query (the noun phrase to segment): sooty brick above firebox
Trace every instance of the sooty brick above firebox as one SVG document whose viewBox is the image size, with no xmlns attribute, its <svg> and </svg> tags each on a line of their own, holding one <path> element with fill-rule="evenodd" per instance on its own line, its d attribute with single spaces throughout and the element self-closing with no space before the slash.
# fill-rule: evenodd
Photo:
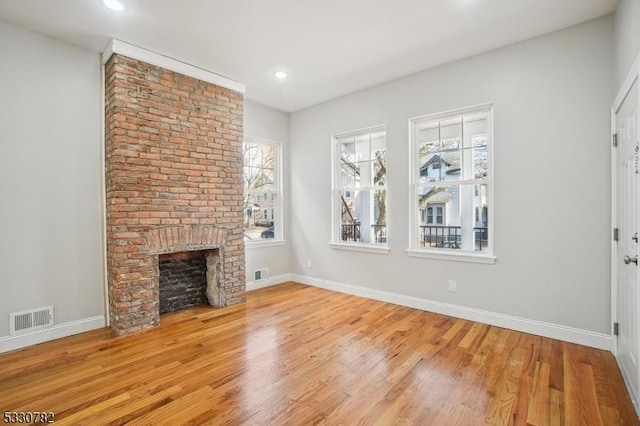
<svg viewBox="0 0 640 426">
<path fill-rule="evenodd" d="M 159 255 L 159 270 L 160 314 L 168 313 L 201 305 L 208 304 L 206 293 L 206 273 L 207 269 L 205 251 L 197 251 L 163 255 Z"/>
</svg>

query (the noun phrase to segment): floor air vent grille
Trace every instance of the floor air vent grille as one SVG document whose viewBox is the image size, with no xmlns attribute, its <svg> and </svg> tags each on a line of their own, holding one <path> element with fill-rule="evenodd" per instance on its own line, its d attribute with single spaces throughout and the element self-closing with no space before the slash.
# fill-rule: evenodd
<svg viewBox="0 0 640 426">
<path fill-rule="evenodd" d="M 263 269 L 258 269 L 254 270 L 254 281 L 263 280 L 267 278 L 268 278 L 268 269 L 266 268 L 261 268 Z"/>
</svg>

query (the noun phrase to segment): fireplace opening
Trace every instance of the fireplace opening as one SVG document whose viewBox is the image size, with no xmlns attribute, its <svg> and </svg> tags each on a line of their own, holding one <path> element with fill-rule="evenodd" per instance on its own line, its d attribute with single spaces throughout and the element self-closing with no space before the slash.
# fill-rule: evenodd
<svg viewBox="0 0 640 426">
<path fill-rule="evenodd" d="M 218 249 L 205 250 L 164 254 L 158 255 L 159 289 L 159 311 L 161 315 L 167 313 L 203 305 L 210 304 L 208 291 L 218 287 L 219 266 Z"/>
</svg>

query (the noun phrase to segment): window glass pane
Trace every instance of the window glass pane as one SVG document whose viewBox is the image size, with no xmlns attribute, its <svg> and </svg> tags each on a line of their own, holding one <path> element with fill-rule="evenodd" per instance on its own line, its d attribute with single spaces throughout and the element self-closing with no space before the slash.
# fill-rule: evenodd
<svg viewBox="0 0 640 426">
<path fill-rule="evenodd" d="M 245 166 L 244 169 L 244 187 L 245 193 L 249 190 L 254 189 L 253 186 L 255 184 L 255 180 L 258 175 L 259 170 L 249 166 Z"/>
<path fill-rule="evenodd" d="M 459 148 L 459 144 L 462 138 L 463 134 L 463 121 L 462 117 L 455 117 L 450 119 L 440 121 L 440 132 L 439 139 L 443 144 L 442 149 L 444 150 L 453 148 L 455 146 L 447 146 L 444 141 L 456 141 L 457 145 L 455 148 Z"/>
<path fill-rule="evenodd" d="M 352 163 L 356 161 L 355 154 L 355 146 L 353 142 L 353 138 L 349 138 L 352 140 L 341 140 L 340 144 L 341 156 L 343 162 Z"/>
<path fill-rule="evenodd" d="M 434 216 L 438 214 L 436 207 L 442 207 L 442 212 L 448 212 L 448 217 L 451 217 L 450 221 L 452 225 L 458 225 L 460 220 L 455 217 L 459 216 L 460 205 L 459 192 L 460 185 L 453 185 L 449 186 L 422 186 L 418 187 L 418 206 L 419 210 L 426 210 L 428 215 Z M 443 219 L 444 224 L 450 224 Z"/>
<path fill-rule="evenodd" d="M 384 152 L 386 148 L 386 138 L 384 132 L 379 132 L 371 135 L 370 147 L 371 151 L 371 156 L 370 158 L 374 159 L 376 152 L 380 151 Z"/>
<path fill-rule="evenodd" d="M 341 222 L 344 223 L 355 223 L 357 220 L 357 216 L 355 212 L 355 202 L 357 190 L 353 189 L 346 189 L 341 191 L 340 190 Z"/>
<path fill-rule="evenodd" d="M 341 178 L 340 187 L 345 188 L 351 188 L 355 187 L 355 170 L 353 164 L 349 163 L 341 162 Z"/>
<path fill-rule="evenodd" d="M 427 142 L 422 143 L 418 145 L 418 150 L 420 154 L 421 155 L 425 155 L 435 153 L 441 151 L 441 145 L 439 139 L 435 139 Z"/>
<path fill-rule="evenodd" d="M 256 169 L 260 171 L 255 177 L 254 183 L 251 189 L 255 189 L 265 191 L 273 191 L 277 188 L 275 187 L 274 170 L 272 169 Z"/>
<path fill-rule="evenodd" d="M 370 178 L 369 173 L 365 173 L 369 170 L 370 162 L 358 162 L 353 164 L 355 183 L 354 187 L 370 186 Z M 366 172 L 363 174 L 363 170 Z"/>
<path fill-rule="evenodd" d="M 486 184 L 464 184 L 438 187 L 431 186 L 419 187 L 418 192 L 419 207 L 418 242 L 419 246 L 433 248 L 460 249 L 471 251 L 486 251 L 488 247 L 488 200 Z"/>
<path fill-rule="evenodd" d="M 278 177 L 279 173 L 278 155 L 279 149 L 279 144 L 254 142 L 243 142 L 244 214 L 245 241 L 249 242 L 275 238 L 278 227 L 279 204 L 280 200 Z"/>
<path fill-rule="evenodd" d="M 464 137 L 464 147 L 467 148 L 473 146 L 474 139 L 476 135 L 485 135 L 487 132 L 488 115 L 485 111 L 481 113 L 473 114 L 464 116 L 464 127 L 463 131 Z"/>
<path fill-rule="evenodd" d="M 373 191 L 374 195 L 374 225 L 386 225 L 386 216 L 387 212 L 386 201 L 386 189 L 377 189 Z"/>
<path fill-rule="evenodd" d="M 420 145 L 418 150 L 420 182 L 424 183 L 445 181 L 460 180 L 460 174 L 462 159 L 460 148 L 460 140 L 457 138 L 442 141 L 437 143 L 428 142 Z"/>
<path fill-rule="evenodd" d="M 440 150 L 440 132 L 439 121 L 434 122 L 426 123 L 418 125 L 416 129 L 416 139 L 417 145 L 421 145 L 425 144 L 425 148 L 432 152 Z"/>
<path fill-rule="evenodd" d="M 267 145 L 263 145 L 262 148 L 261 164 L 260 166 L 265 169 L 273 170 L 275 167 L 275 152 L 274 147 Z"/>
<path fill-rule="evenodd" d="M 447 150 L 443 151 L 439 154 L 441 166 L 440 173 L 440 180 L 443 181 L 460 180 L 460 173 L 462 160 L 461 151 L 458 149 L 459 141 L 451 141 L 451 148 Z"/>
<path fill-rule="evenodd" d="M 244 155 L 243 159 L 244 167 L 244 184 L 245 190 L 274 190 L 276 182 L 274 173 L 276 156 L 274 147 L 266 145 L 247 143 L 244 147 Z"/>
<path fill-rule="evenodd" d="M 350 189 L 340 191 L 340 208 L 341 212 L 340 231 L 340 239 L 343 241 L 360 241 L 361 237 L 360 226 L 356 211 L 356 200 L 358 197 L 357 191 Z"/>
<path fill-rule="evenodd" d="M 365 137 L 356 138 L 355 149 L 355 161 L 360 161 L 358 162 L 370 160 L 370 144 L 368 135 Z"/>
<path fill-rule="evenodd" d="M 245 143 L 243 149 L 244 149 L 243 162 L 244 167 L 257 165 L 259 161 L 258 161 L 261 155 L 261 146 L 256 144 L 249 143 Z"/>
<path fill-rule="evenodd" d="M 340 191 L 341 214 L 340 231 L 340 237 L 341 241 L 359 242 L 371 244 L 380 243 L 386 243 L 386 217 L 387 213 L 386 196 L 386 189 L 379 189 L 375 190 L 367 189 L 362 189 L 358 190 L 346 190 Z"/>
<path fill-rule="evenodd" d="M 373 154 L 373 182 L 374 186 L 382 186 L 386 185 L 386 151 L 375 151 Z"/>
<path fill-rule="evenodd" d="M 474 232 L 473 239 L 473 250 L 486 252 L 488 249 L 488 229 L 489 225 L 488 220 L 488 186 L 485 184 L 481 185 L 474 185 L 474 199 L 473 206 L 475 214 Z"/>
<path fill-rule="evenodd" d="M 479 136 L 473 138 L 472 144 L 473 148 L 472 158 L 473 170 L 473 179 L 479 179 L 487 177 L 488 163 L 488 149 L 486 136 Z"/>
<path fill-rule="evenodd" d="M 247 203 L 245 203 L 245 241 L 256 241 L 274 238 L 275 232 L 274 233 L 276 207 L 277 203 L 277 195 L 261 192 L 250 192 L 247 196 Z"/>
</svg>

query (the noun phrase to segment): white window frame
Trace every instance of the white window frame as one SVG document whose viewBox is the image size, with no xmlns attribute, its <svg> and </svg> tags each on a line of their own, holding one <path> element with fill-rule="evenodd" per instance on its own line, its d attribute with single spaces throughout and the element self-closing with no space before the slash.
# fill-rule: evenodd
<svg viewBox="0 0 640 426">
<path fill-rule="evenodd" d="M 388 196 L 389 192 L 388 175 L 386 188 L 387 192 L 387 214 L 386 237 L 385 243 L 346 242 L 341 240 L 341 215 L 340 192 L 343 188 L 341 186 L 341 152 L 338 146 L 339 140 L 348 137 L 355 136 L 367 133 L 372 133 L 381 131 L 385 131 L 385 154 L 388 154 L 388 147 L 387 143 L 388 137 L 386 125 L 382 124 L 346 132 L 339 133 L 332 135 L 331 140 L 332 175 L 331 182 L 331 238 L 330 246 L 336 249 L 381 254 L 388 254 L 390 250 L 388 246 L 389 236 L 389 211 Z"/>
<path fill-rule="evenodd" d="M 409 229 L 409 247 L 406 251 L 408 256 L 444 260 L 491 264 L 495 263 L 494 244 L 495 223 L 494 218 L 494 164 L 493 160 L 494 144 L 493 124 L 494 124 L 493 104 L 481 104 L 447 111 L 439 113 L 420 116 L 409 119 L 409 180 L 410 184 Z M 475 183 L 487 185 L 488 221 L 489 225 L 487 250 L 483 253 L 464 251 L 457 249 L 435 248 L 422 247 L 419 243 L 419 210 L 417 193 L 419 184 L 418 180 L 420 171 L 419 159 L 417 155 L 416 126 L 427 122 L 450 119 L 458 116 L 479 113 L 487 112 L 487 145 L 488 149 L 487 164 L 487 176 L 482 179 L 474 179 L 445 182 L 449 185 Z"/>
<path fill-rule="evenodd" d="M 274 228 L 274 238 L 255 240 L 245 240 L 245 247 L 249 249 L 284 245 L 286 242 L 284 239 L 284 205 L 283 182 L 283 144 L 280 142 L 260 137 L 252 136 L 244 136 L 243 143 L 250 143 L 271 146 L 274 150 L 275 154 L 274 181 L 274 191 L 256 191 L 264 194 L 264 200 L 276 198 L 275 202 L 273 206 L 274 210 L 273 218 Z M 261 208 L 260 215 L 262 218 L 265 208 Z"/>
</svg>

